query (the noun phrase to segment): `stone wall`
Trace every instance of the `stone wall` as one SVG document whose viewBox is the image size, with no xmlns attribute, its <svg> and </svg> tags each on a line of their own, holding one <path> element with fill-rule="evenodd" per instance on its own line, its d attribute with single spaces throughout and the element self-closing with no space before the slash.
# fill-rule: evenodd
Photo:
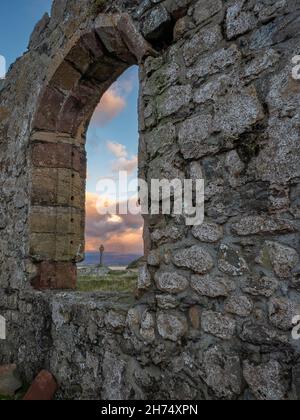
<svg viewBox="0 0 300 420">
<path fill-rule="evenodd" d="M 60 384 L 59 398 L 126 399 L 300 399 L 299 343 L 291 335 L 293 317 L 300 314 L 299 263 L 299 186 L 300 172 L 299 119 L 300 83 L 292 78 L 292 58 L 300 52 L 300 3 L 294 0 L 228 1 L 215 0 L 115 1 L 100 2 L 56 0 L 50 18 L 46 15 L 35 29 L 30 41 L 29 51 L 13 66 L 1 87 L 0 122 L 1 147 L 0 248 L 0 312 L 8 319 L 8 340 L 0 343 L 0 362 L 16 361 L 28 381 L 42 367 L 50 368 Z M 83 196 L 85 169 L 84 150 L 85 130 L 95 104 L 117 76 L 133 63 L 140 65 L 140 139 L 139 174 L 149 182 L 152 178 L 204 178 L 206 183 L 205 223 L 200 227 L 189 228 L 182 217 L 156 216 L 145 218 L 145 239 L 148 262 L 139 272 L 139 300 L 123 295 L 84 295 L 73 292 L 35 291 L 32 286 L 41 289 L 73 287 L 75 250 L 82 241 L 83 223 L 83 198 L 76 207 L 70 197 Z M 65 184 L 65 171 L 78 174 L 78 188 L 72 182 L 59 189 L 58 178 Z M 66 232 L 56 223 L 72 217 L 75 228 Z M 45 238 L 51 214 L 55 222 L 50 235 Z M 32 223 L 35 213 L 39 222 L 44 214 L 47 224 Z"/>
</svg>

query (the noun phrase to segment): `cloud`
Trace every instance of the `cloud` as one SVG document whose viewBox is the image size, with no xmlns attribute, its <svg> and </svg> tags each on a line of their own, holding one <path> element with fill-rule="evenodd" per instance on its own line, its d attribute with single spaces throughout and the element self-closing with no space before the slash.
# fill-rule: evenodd
<svg viewBox="0 0 300 420">
<path fill-rule="evenodd" d="M 135 156 L 131 159 L 123 158 L 121 158 L 117 160 L 113 163 L 112 168 L 113 172 L 115 172 L 124 171 L 128 173 L 128 175 L 132 175 L 136 170 L 137 172 L 138 160 L 137 156 Z"/>
<path fill-rule="evenodd" d="M 86 192 L 86 250 L 90 252 L 93 251 L 97 251 L 101 242 L 105 245 L 107 252 L 134 253 L 143 253 L 143 241 L 142 237 L 143 231 L 143 219 L 141 215 L 113 215 L 108 214 L 104 215 L 100 215 L 97 210 L 97 204 L 99 197 L 97 194 Z"/>
<path fill-rule="evenodd" d="M 107 124 L 121 112 L 125 109 L 126 105 L 126 99 L 118 94 L 118 93 L 113 87 L 107 91 L 103 96 L 95 111 L 90 124 L 96 125 L 102 127 Z"/>
<path fill-rule="evenodd" d="M 116 142 L 108 141 L 107 144 L 107 149 L 116 157 L 120 159 L 121 158 L 125 158 L 128 156 L 128 152 L 127 151 L 126 146 Z"/>
<path fill-rule="evenodd" d="M 114 83 L 106 93 L 102 97 L 100 102 L 96 108 L 93 116 L 91 122 L 91 124 L 98 126 L 103 127 L 107 124 L 124 110 L 127 106 L 127 102 L 126 98 L 132 91 L 134 87 L 134 83 L 133 78 L 129 76 Z"/>
<path fill-rule="evenodd" d="M 132 175 L 133 173 L 137 171 L 138 162 L 138 158 L 137 155 L 133 156 L 132 158 L 128 158 L 128 152 L 126 146 L 116 142 L 108 141 L 107 143 L 107 147 L 110 152 L 117 158 L 113 163 L 112 166 L 112 171 L 115 173 L 122 171 L 124 171 L 128 173 L 128 175 Z"/>
</svg>

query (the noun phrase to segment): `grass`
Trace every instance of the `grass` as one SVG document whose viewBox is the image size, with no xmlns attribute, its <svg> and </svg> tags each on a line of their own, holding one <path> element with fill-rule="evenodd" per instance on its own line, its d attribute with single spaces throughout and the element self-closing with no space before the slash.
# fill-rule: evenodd
<svg viewBox="0 0 300 420">
<path fill-rule="evenodd" d="M 136 272 L 124 270 L 125 271 L 117 271 L 111 270 L 107 276 L 98 278 L 93 277 L 89 276 L 79 276 L 77 282 L 77 290 L 81 292 L 114 292 L 133 293 L 136 287 L 138 274 Z"/>
</svg>

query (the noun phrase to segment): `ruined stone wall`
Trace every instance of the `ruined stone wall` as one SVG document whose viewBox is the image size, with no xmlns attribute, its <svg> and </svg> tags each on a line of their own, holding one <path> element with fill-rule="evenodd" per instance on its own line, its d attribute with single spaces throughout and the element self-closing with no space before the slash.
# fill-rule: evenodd
<svg viewBox="0 0 300 420">
<path fill-rule="evenodd" d="M 61 384 L 58 398 L 151 399 L 300 399 L 299 343 L 291 335 L 293 317 L 300 314 L 299 265 L 299 186 L 300 171 L 299 118 L 300 82 L 292 78 L 292 58 L 300 52 L 300 3 L 294 0 L 228 1 L 195 0 L 103 2 L 99 11 L 92 1 L 59 1 L 55 2 L 51 19 L 45 17 L 32 35 L 30 51 L 13 67 L 1 89 L 1 177 L 3 188 L 0 204 L 1 213 L 0 230 L 1 292 L 0 311 L 8 320 L 8 341 L 0 343 L 0 361 L 16 361 L 28 380 L 42 367 L 50 369 Z M 152 178 L 204 178 L 206 183 L 205 221 L 201 227 L 188 228 L 183 217 L 147 216 L 145 236 L 148 251 L 148 264 L 141 269 L 139 281 L 139 300 L 124 296 L 79 294 L 72 292 L 38 292 L 31 289 L 30 280 L 36 276 L 35 266 L 29 258 L 32 172 L 31 137 L 34 124 L 32 120 L 40 106 L 42 90 L 57 79 L 57 70 L 69 52 L 70 39 L 79 39 L 94 26 L 97 12 L 115 13 L 129 12 L 141 41 L 142 54 L 134 56 L 140 67 L 140 140 L 139 173 L 149 182 Z M 112 58 L 120 60 L 119 42 L 113 42 Z M 116 34 L 129 35 L 119 29 L 107 38 L 116 41 Z M 123 58 L 124 69 L 135 62 Z"/>
</svg>

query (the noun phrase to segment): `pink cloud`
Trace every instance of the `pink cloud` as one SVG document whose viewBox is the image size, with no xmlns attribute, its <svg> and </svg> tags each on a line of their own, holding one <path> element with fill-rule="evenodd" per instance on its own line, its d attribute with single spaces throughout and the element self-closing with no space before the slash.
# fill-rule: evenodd
<svg viewBox="0 0 300 420">
<path fill-rule="evenodd" d="M 86 192 L 86 251 L 97 251 L 101 243 L 103 243 L 108 252 L 131 253 L 143 253 L 143 219 L 141 215 L 108 215 L 100 215 L 97 210 L 97 204 L 99 197 L 97 194 Z"/>
<path fill-rule="evenodd" d="M 126 99 L 118 93 L 116 89 L 113 87 L 107 91 L 103 96 L 95 111 L 92 119 L 90 124 L 96 125 L 102 127 L 107 124 L 121 112 L 125 109 L 126 105 Z"/>
<path fill-rule="evenodd" d="M 102 127 L 107 124 L 121 112 L 125 109 L 126 105 L 127 105 L 126 98 L 132 91 L 134 86 L 134 82 L 131 77 L 127 77 L 127 78 L 120 80 L 113 84 L 109 90 L 104 94 L 94 113 L 91 123 L 98 126 Z"/>
<path fill-rule="evenodd" d="M 119 158 L 126 158 L 128 154 L 126 147 L 126 146 L 116 142 L 109 141 L 107 142 L 107 146 L 108 150 L 116 157 Z"/>
<path fill-rule="evenodd" d="M 131 159 L 123 158 L 121 158 L 115 161 L 112 167 L 113 172 L 115 172 L 124 171 L 128 173 L 128 175 L 132 175 L 135 171 L 137 171 L 138 160 L 137 156 L 135 156 Z"/>
</svg>

